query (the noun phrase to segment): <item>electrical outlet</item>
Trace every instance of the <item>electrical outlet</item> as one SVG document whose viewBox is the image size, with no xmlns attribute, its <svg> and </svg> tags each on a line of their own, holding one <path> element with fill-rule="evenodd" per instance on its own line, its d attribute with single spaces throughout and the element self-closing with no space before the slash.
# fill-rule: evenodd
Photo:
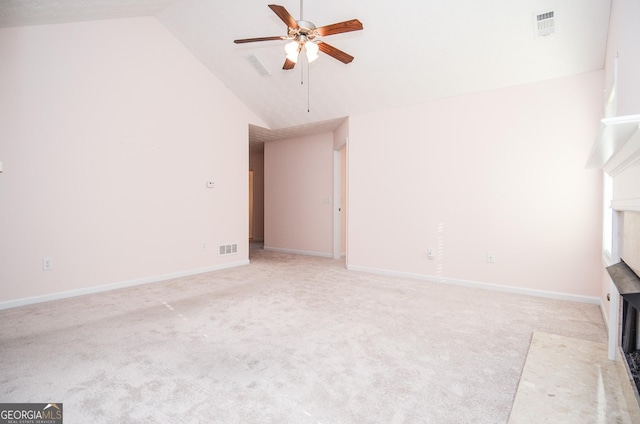
<svg viewBox="0 0 640 424">
<path fill-rule="evenodd" d="M 490 263 L 495 263 L 496 259 L 495 254 L 494 252 L 488 252 L 487 255 L 487 262 Z"/>
<path fill-rule="evenodd" d="M 428 258 L 430 259 L 434 259 L 435 255 L 435 249 L 433 247 L 429 247 L 427 253 Z"/>
<path fill-rule="evenodd" d="M 204 242 L 202 244 L 202 250 L 206 250 L 207 248 L 207 244 L 208 243 Z"/>
<path fill-rule="evenodd" d="M 43 266 L 43 270 L 49 270 L 53 269 L 53 262 L 52 258 L 43 258 L 42 262 Z"/>
</svg>

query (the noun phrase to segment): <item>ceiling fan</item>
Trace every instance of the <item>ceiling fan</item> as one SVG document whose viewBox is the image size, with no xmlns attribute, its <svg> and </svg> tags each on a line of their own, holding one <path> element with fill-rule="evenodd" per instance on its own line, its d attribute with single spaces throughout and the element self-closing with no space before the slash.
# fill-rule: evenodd
<svg viewBox="0 0 640 424">
<path fill-rule="evenodd" d="M 359 20 L 354 19 L 320 27 L 318 28 L 311 22 L 301 19 L 296 21 L 286 9 L 282 6 L 273 4 L 268 4 L 269 8 L 287 25 L 287 35 L 241 39 L 233 40 L 237 44 L 276 40 L 292 40 L 285 45 L 286 59 L 282 69 L 289 70 L 294 68 L 300 53 L 304 48 L 309 63 L 318 58 L 318 50 L 346 64 L 351 62 L 354 57 L 320 40 L 314 41 L 317 37 L 322 37 L 352 31 L 363 30 L 363 25 Z M 302 14 L 302 1 L 301 3 L 301 16 Z"/>
</svg>

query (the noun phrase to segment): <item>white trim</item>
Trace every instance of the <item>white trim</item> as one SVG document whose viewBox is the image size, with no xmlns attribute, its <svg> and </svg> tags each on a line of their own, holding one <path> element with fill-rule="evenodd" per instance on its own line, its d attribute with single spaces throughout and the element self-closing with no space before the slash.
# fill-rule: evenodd
<svg viewBox="0 0 640 424">
<path fill-rule="evenodd" d="M 620 295 L 614 283 L 610 280 L 609 297 L 609 319 L 604 321 L 607 327 L 608 341 L 608 359 L 615 360 L 615 353 L 620 341 L 619 337 L 620 315 Z"/>
<path fill-rule="evenodd" d="M 613 163 L 609 163 L 602 169 L 611 176 L 614 177 L 621 173 L 626 169 L 635 164 L 640 158 L 640 150 L 636 150 L 635 152 L 631 153 L 625 158 L 619 162 Z M 613 162 L 613 160 L 609 162 Z"/>
<path fill-rule="evenodd" d="M 616 262 L 613 261 L 612 257 L 603 253 L 602 258 L 602 263 L 604 268 L 614 265 Z"/>
<path fill-rule="evenodd" d="M 373 268 L 348 265 L 347 270 L 356 271 L 369 273 L 393 277 L 408 278 L 418 280 L 443 283 L 475 288 L 485 289 L 503 292 L 519 294 L 569 301 L 600 305 L 601 301 L 599 297 L 588 296 L 540 290 L 501 285 L 490 283 L 440 277 L 423 274 L 400 272 Z"/>
<path fill-rule="evenodd" d="M 65 291 L 30 297 L 0 302 L 0 310 L 8 309 L 23 306 L 85 295 L 98 293 L 151 283 L 155 283 L 178 278 L 235 267 L 249 265 L 249 259 L 226 264 L 181 271 L 173 273 L 141 278 L 125 281 L 90 287 L 73 290 Z"/>
<path fill-rule="evenodd" d="M 341 189 L 342 183 L 341 162 L 341 154 L 340 150 L 333 150 L 333 197 L 332 208 L 333 212 L 332 217 L 332 222 L 333 226 L 332 230 L 333 244 L 332 256 L 335 260 L 340 258 L 341 242 Z"/>
<path fill-rule="evenodd" d="M 349 248 L 349 221 L 350 217 L 349 210 L 350 201 L 349 197 L 350 189 L 350 160 L 349 147 L 350 149 L 349 137 L 346 137 L 345 143 L 345 181 L 344 204 L 341 206 L 345 208 L 344 229 L 345 227 L 345 250 L 344 254 L 345 260 L 345 264 L 349 262 L 348 256 Z"/>
<path fill-rule="evenodd" d="M 620 199 L 614 199 L 612 202 L 612 208 L 617 211 L 640 211 L 640 197 L 634 197 L 636 198 Z"/>
<path fill-rule="evenodd" d="M 268 251 L 277 252 L 281 253 L 296 254 L 310 256 L 314 256 L 327 258 L 331 258 L 333 257 L 332 253 L 321 252 L 309 251 L 290 249 L 278 248 L 274 247 L 264 246 L 263 250 Z"/>
<path fill-rule="evenodd" d="M 609 169 L 609 173 L 620 166 L 627 166 L 627 160 L 633 161 L 637 147 L 637 143 L 631 142 L 635 146 L 625 148 L 625 144 L 638 133 L 640 121 L 640 115 L 629 115 L 606 118 L 602 119 L 599 132 L 593 144 L 586 168 L 598 168 Z"/>
</svg>

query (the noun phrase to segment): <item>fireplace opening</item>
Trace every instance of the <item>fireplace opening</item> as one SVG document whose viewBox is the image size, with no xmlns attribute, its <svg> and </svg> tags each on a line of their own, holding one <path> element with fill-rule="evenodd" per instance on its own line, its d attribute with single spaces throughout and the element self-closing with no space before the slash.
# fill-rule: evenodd
<svg viewBox="0 0 640 424">
<path fill-rule="evenodd" d="M 640 309 L 640 277 L 622 260 L 617 264 L 606 268 L 611 277 L 622 298 L 621 307 L 621 320 L 620 347 L 626 359 L 631 376 L 639 393 L 640 393 L 640 343 L 639 334 L 640 322 L 639 324 L 640 315 L 638 312 Z"/>
<path fill-rule="evenodd" d="M 625 299 L 622 304 L 622 321 L 621 344 L 622 350 L 626 359 L 629 371 L 637 389 L 640 393 L 640 342 L 638 339 L 639 317 L 638 310 L 629 302 Z"/>
<path fill-rule="evenodd" d="M 606 268 L 621 297 L 619 313 L 619 327 L 618 338 L 619 346 L 626 362 L 630 377 L 634 382 L 637 390 L 636 397 L 640 392 L 640 264 L 640 212 L 632 211 L 625 211 L 620 218 L 619 223 L 619 236 L 620 262 Z"/>
</svg>

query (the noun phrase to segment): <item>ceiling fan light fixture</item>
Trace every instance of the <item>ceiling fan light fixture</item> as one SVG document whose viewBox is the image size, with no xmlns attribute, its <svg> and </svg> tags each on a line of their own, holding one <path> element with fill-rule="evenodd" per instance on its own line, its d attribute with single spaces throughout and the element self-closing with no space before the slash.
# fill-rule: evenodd
<svg viewBox="0 0 640 424">
<path fill-rule="evenodd" d="M 318 58 L 318 54 L 319 48 L 317 44 L 311 41 L 307 41 L 305 44 L 305 48 L 308 62 L 310 63 L 317 59 Z"/>
<path fill-rule="evenodd" d="M 294 40 L 290 42 L 285 45 L 285 50 L 287 54 L 286 57 L 289 60 L 295 63 L 297 63 L 298 56 L 299 54 L 300 46 L 298 42 Z"/>
<path fill-rule="evenodd" d="M 287 35 L 239 39 L 233 41 L 237 44 L 256 42 L 282 40 L 290 41 L 285 45 L 286 59 L 282 69 L 289 70 L 294 69 L 303 48 L 304 48 L 308 63 L 315 61 L 320 50 L 324 53 L 345 64 L 352 62 L 354 57 L 322 41 L 316 43 L 311 40 L 317 37 L 322 37 L 354 31 L 363 30 L 363 24 L 357 19 L 353 19 L 328 25 L 317 27 L 312 22 L 303 20 L 302 15 L 302 0 L 300 4 L 300 20 L 296 21 L 283 5 L 269 4 L 269 8 L 277 15 L 287 27 Z"/>
</svg>

